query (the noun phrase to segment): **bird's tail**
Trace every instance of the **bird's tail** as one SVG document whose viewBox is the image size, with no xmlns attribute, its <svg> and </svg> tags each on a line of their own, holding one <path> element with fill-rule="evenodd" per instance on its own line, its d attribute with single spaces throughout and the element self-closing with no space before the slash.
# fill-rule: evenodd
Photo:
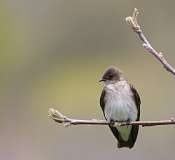
<svg viewBox="0 0 175 160">
<path fill-rule="evenodd" d="M 133 124 L 129 137 L 127 141 L 126 141 L 122 138 L 118 130 L 117 129 L 117 128 L 109 126 L 113 134 L 118 140 L 118 148 L 127 147 L 131 149 L 134 145 L 136 141 L 138 133 L 139 127 L 140 126 L 134 126 Z"/>
</svg>

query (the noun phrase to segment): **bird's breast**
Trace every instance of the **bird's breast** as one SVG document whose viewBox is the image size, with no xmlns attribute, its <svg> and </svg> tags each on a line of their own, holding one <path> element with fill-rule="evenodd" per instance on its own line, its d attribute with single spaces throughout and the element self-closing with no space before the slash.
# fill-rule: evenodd
<svg viewBox="0 0 175 160">
<path fill-rule="evenodd" d="M 131 121 L 135 121 L 137 118 L 137 109 L 134 101 L 132 97 L 132 93 L 130 89 L 129 85 L 121 83 L 116 85 L 113 84 L 106 86 L 105 108 L 104 110 L 105 116 L 107 119 L 108 120 L 122 121 L 126 121 L 130 120 Z"/>
</svg>

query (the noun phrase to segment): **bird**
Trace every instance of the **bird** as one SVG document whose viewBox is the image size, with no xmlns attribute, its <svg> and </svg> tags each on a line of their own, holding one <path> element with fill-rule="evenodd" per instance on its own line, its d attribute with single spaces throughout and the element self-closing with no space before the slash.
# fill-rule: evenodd
<svg viewBox="0 0 175 160">
<path fill-rule="evenodd" d="M 139 126 L 137 125 L 118 126 L 114 126 L 115 121 L 116 122 L 126 122 L 139 121 L 140 119 L 140 109 L 141 101 L 138 93 L 136 89 L 125 79 L 121 70 L 116 67 L 112 66 L 107 69 L 104 73 L 100 81 L 98 82 L 103 82 L 104 86 L 101 94 L 100 101 L 100 105 L 103 112 L 105 119 L 109 122 L 109 127 L 114 135 L 118 141 L 118 148 L 126 147 L 127 148 L 131 149 L 134 145 L 136 141 L 139 129 Z"/>
</svg>

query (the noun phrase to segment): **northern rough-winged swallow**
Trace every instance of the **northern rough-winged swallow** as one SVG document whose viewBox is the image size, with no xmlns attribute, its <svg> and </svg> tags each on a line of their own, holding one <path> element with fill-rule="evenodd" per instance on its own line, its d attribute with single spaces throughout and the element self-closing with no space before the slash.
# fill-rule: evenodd
<svg viewBox="0 0 175 160">
<path fill-rule="evenodd" d="M 100 81 L 104 82 L 104 86 L 100 99 L 100 104 L 104 114 L 106 120 L 111 122 L 111 126 L 110 124 L 109 126 L 114 136 L 117 138 L 118 142 L 118 148 L 125 147 L 132 148 L 134 145 L 137 138 L 139 127 L 138 125 L 126 126 L 117 126 L 115 127 L 112 125 L 115 121 L 122 122 L 139 121 L 140 117 L 140 105 L 141 103 L 139 95 L 135 88 L 125 80 L 123 76 L 121 71 L 115 67 L 111 67 L 105 71 Z"/>
</svg>

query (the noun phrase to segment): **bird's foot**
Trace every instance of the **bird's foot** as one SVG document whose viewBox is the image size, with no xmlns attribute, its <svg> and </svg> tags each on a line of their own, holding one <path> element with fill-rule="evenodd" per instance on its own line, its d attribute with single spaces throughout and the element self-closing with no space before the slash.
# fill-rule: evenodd
<svg viewBox="0 0 175 160">
<path fill-rule="evenodd" d="M 123 121 L 121 121 L 110 119 L 109 123 L 111 124 L 108 124 L 112 127 L 116 126 L 115 125 L 116 123 L 116 125 L 124 123 L 127 123 Z"/>
<path fill-rule="evenodd" d="M 110 127 L 114 127 L 116 121 L 115 121 L 112 119 L 110 119 L 109 124 Z"/>
<path fill-rule="evenodd" d="M 126 126 L 124 125 L 128 126 L 130 126 L 126 124 L 128 124 L 132 121 L 129 119 L 126 121 L 127 120 L 124 121 L 120 120 L 122 121 L 110 119 L 109 123 L 111 124 L 108 124 L 112 127 L 114 127 L 116 123 L 116 126 L 119 126 L 117 125 L 122 126 Z"/>
<path fill-rule="evenodd" d="M 123 126 L 128 124 L 132 121 L 128 119 L 127 121 L 121 121 L 110 119 L 109 124 L 111 127 L 114 127 L 116 122 L 117 123 L 116 126 L 117 125 Z"/>
<path fill-rule="evenodd" d="M 125 126 L 125 124 L 128 128 L 130 126 L 126 124 L 128 124 L 132 121 L 129 119 L 126 121 L 119 122 L 121 123 L 121 126 Z"/>
</svg>

